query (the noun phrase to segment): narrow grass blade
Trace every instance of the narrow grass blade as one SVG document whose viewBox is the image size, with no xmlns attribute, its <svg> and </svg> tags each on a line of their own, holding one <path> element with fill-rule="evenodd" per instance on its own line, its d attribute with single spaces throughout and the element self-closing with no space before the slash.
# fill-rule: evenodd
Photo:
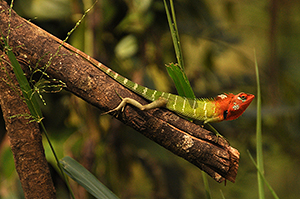
<svg viewBox="0 0 300 199">
<path fill-rule="evenodd" d="M 248 150 L 247 151 L 249 156 L 251 160 L 257 169 L 258 173 L 259 174 L 261 178 L 264 182 L 272 194 L 275 199 L 279 199 L 279 198 L 273 189 L 264 176 L 265 175 L 261 172 L 260 171 L 257 164 L 256 164 L 254 159 Z"/>
<path fill-rule="evenodd" d="M 172 17 L 169 11 L 168 4 L 167 6 L 166 0 L 164 0 L 164 4 L 167 16 L 169 26 L 172 38 L 175 51 L 177 60 L 179 65 L 180 69 L 183 70 L 184 66 L 183 58 L 181 49 L 179 35 L 177 27 L 176 19 L 175 14 L 175 10 L 173 5 L 173 1 L 171 0 L 170 0 L 170 4 L 172 15 Z"/>
<path fill-rule="evenodd" d="M 64 172 L 68 175 L 75 181 L 82 186 L 90 193 L 95 197 L 97 198 L 106 199 L 117 199 L 119 198 L 104 185 L 93 175 L 86 169 L 76 161 L 70 157 L 66 156 L 60 160 L 60 162 L 63 166 Z"/>
<path fill-rule="evenodd" d="M 23 96 L 31 114 L 34 118 L 39 120 L 40 119 L 42 118 L 42 113 L 39 105 L 37 100 L 37 96 L 35 92 L 34 94 L 33 92 L 29 84 L 29 83 L 24 75 L 24 73 L 20 65 L 7 42 L 7 41 L 2 34 L 2 37 L 4 42 L 5 48 L 4 48 L 7 55 L 8 56 L 13 68 L 14 73 L 20 86 Z"/>
<path fill-rule="evenodd" d="M 222 199 L 225 199 L 225 197 L 221 189 L 220 192 Z"/>
<path fill-rule="evenodd" d="M 263 155 L 262 144 L 262 140 L 261 121 L 261 93 L 260 86 L 259 73 L 257 61 L 255 52 L 254 50 L 255 62 L 256 77 L 257 83 L 257 98 L 256 96 L 257 102 L 257 119 L 256 124 L 257 122 L 256 131 L 256 142 L 257 162 L 257 170 L 258 185 L 259 197 L 260 199 L 264 199 L 265 198 L 264 191 L 264 181 L 261 176 L 260 173 L 264 174 Z"/>
<path fill-rule="evenodd" d="M 195 96 L 187 77 L 184 71 L 184 64 L 182 52 L 180 42 L 179 35 L 177 27 L 175 12 L 174 6 L 172 0 L 170 0 L 170 5 L 171 13 L 169 12 L 169 8 L 166 2 L 166 0 L 164 0 L 164 4 L 168 21 L 169 26 L 172 38 L 176 56 L 178 64 L 173 64 L 173 63 L 166 65 L 167 70 L 170 76 L 173 80 L 174 82 L 179 95 L 182 96 L 189 98 L 195 98 Z"/>
<path fill-rule="evenodd" d="M 208 181 L 206 173 L 203 171 L 201 171 L 204 185 L 205 191 L 205 193 L 206 199 L 211 199 L 211 195 Z"/>
</svg>

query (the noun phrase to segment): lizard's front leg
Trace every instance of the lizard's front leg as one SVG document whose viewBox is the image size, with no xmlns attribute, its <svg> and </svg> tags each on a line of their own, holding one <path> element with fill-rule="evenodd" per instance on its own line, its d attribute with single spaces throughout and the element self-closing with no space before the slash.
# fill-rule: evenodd
<svg viewBox="0 0 300 199">
<path fill-rule="evenodd" d="M 144 105 L 141 104 L 137 101 L 131 98 L 123 98 L 120 104 L 115 108 L 105 113 L 102 114 L 104 114 L 111 113 L 109 112 L 119 111 L 123 112 L 126 105 L 126 104 L 130 104 L 140 109 L 141 110 L 149 110 L 151 109 L 165 107 L 167 103 L 167 100 L 163 98 L 160 98 L 148 104 Z"/>
</svg>

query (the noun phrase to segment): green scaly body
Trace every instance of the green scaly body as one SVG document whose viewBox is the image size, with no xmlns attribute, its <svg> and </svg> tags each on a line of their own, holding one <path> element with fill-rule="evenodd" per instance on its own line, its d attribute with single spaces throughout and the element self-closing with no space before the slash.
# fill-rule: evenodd
<svg viewBox="0 0 300 199">
<path fill-rule="evenodd" d="M 213 99 L 190 99 L 176 95 L 155 90 L 150 89 L 133 82 L 113 71 L 102 64 L 98 62 L 97 67 L 119 83 L 136 93 L 145 98 L 151 101 L 155 101 L 161 98 L 165 99 L 167 102 L 164 107 L 178 114 L 192 119 L 210 122 L 215 120 L 217 116 L 216 111 L 216 105 Z"/>
</svg>

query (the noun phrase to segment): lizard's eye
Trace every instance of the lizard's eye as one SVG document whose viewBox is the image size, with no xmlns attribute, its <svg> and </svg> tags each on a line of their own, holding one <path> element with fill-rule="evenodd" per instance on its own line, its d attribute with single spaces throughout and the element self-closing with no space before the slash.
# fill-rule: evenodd
<svg viewBox="0 0 300 199">
<path fill-rule="evenodd" d="M 247 96 L 246 95 L 242 95 L 237 98 L 243 102 L 245 102 L 247 100 Z"/>
</svg>

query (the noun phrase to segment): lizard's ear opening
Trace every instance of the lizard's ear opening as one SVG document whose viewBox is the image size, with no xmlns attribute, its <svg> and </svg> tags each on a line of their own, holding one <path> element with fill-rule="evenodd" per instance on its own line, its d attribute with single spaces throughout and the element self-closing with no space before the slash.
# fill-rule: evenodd
<svg viewBox="0 0 300 199">
<path fill-rule="evenodd" d="M 223 113 L 223 119 L 226 120 L 227 119 L 228 111 L 229 110 L 225 110 Z"/>
</svg>

